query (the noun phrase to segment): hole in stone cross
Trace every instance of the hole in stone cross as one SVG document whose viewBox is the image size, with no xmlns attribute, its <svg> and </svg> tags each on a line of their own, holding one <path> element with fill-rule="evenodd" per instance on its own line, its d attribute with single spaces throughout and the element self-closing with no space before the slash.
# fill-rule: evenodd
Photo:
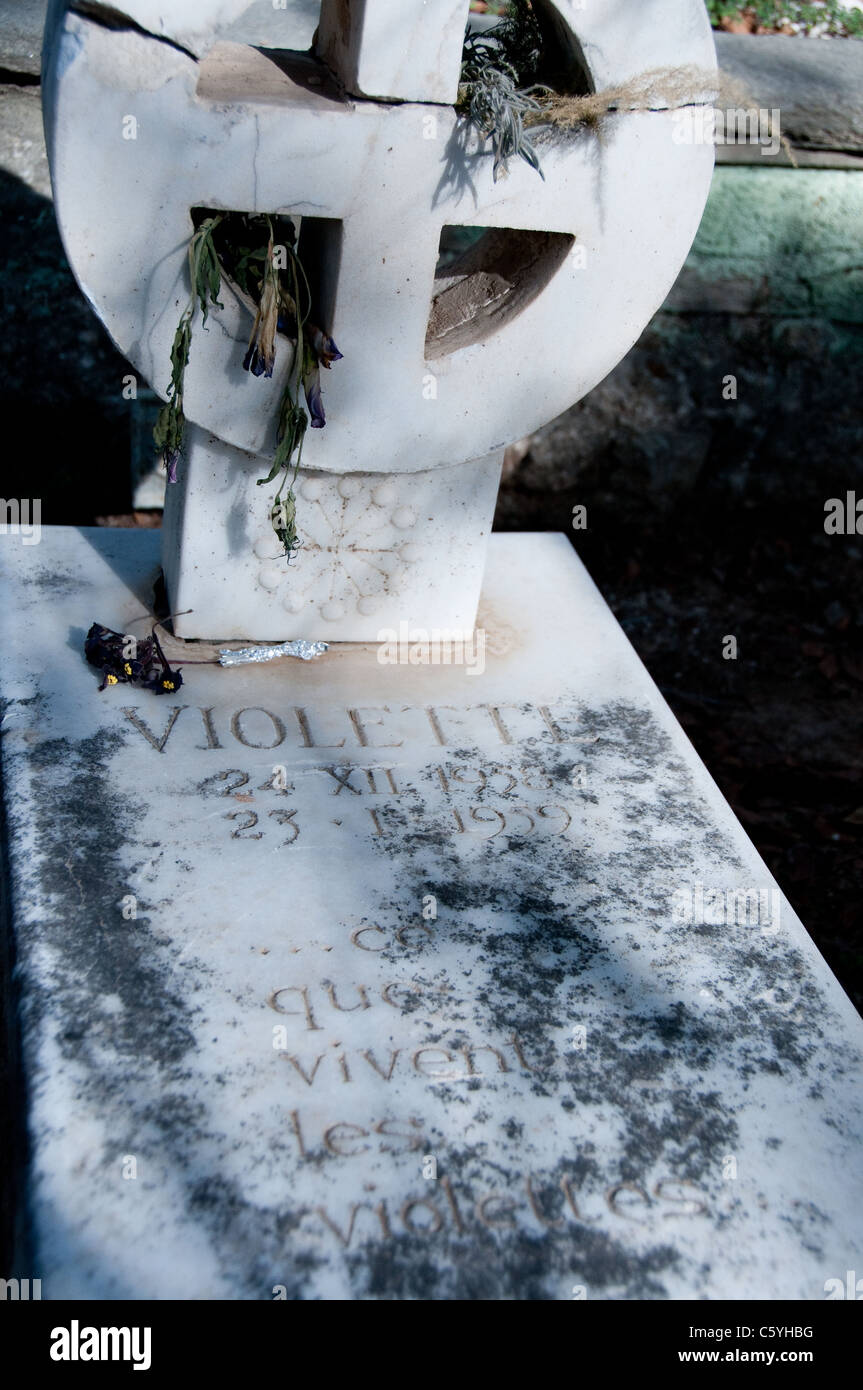
<svg viewBox="0 0 863 1390">
<path fill-rule="evenodd" d="M 511 320 L 543 291 L 567 256 L 575 239 L 571 234 L 450 225 L 442 229 L 426 338 L 425 357 L 429 361 L 481 340 Z M 545 88 L 543 95 L 580 96 L 591 94 L 595 88 L 581 44 L 550 0 L 522 0 L 508 8 L 494 26 L 472 14 L 468 32 L 486 53 L 499 53 L 516 77 L 519 88 Z M 544 126 L 541 134 L 547 139 L 566 138 Z M 470 58 L 470 36 L 465 47 L 465 57 Z"/>
<path fill-rule="evenodd" d="M 425 345 L 425 359 L 430 361 L 484 339 L 510 321 L 543 291 L 567 256 L 575 240 L 572 234 L 501 228 L 490 229 L 465 226 L 443 226 Z"/>
<path fill-rule="evenodd" d="M 331 331 L 335 294 L 340 263 L 343 224 L 338 220 L 281 212 L 268 215 L 197 207 L 191 210 L 192 222 L 197 229 L 206 218 L 219 214 L 223 217 L 213 236 L 213 241 L 225 279 L 253 319 L 260 301 L 262 278 L 271 226 L 281 289 L 285 296 L 284 305 L 280 305 L 279 332 L 293 339 L 295 334 L 288 300 L 294 297 L 291 249 L 295 250 L 300 269 L 298 273 L 301 313 L 327 334 Z M 286 248 L 280 256 L 279 248 Z"/>
<path fill-rule="evenodd" d="M 515 73 L 520 87 L 541 86 L 559 95 L 587 95 L 595 90 L 594 85 L 580 41 L 550 0 L 521 0 L 502 8 L 498 16 L 470 13 L 465 56 L 468 56 L 470 37 L 482 44 L 495 44 L 500 55 Z"/>
<path fill-rule="evenodd" d="M 595 86 L 581 45 L 576 34 L 570 29 L 557 9 L 547 0 L 532 0 L 532 6 L 542 38 L 542 48 L 535 80 L 560 95 L 582 96 L 594 92 Z"/>
</svg>

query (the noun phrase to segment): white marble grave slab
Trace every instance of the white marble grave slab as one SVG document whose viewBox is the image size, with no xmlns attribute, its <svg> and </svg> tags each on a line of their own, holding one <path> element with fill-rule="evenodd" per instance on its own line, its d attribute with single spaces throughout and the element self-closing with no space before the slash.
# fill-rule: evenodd
<svg viewBox="0 0 863 1390">
<path fill-rule="evenodd" d="M 182 690 L 163 699 L 119 685 L 100 694 L 80 647 L 92 620 L 123 630 L 148 607 L 159 554 L 154 533 L 46 528 L 37 546 L 3 535 L 3 750 L 11 890 L 31 1152 L 27 1189 L 32 1235 L 13 1274 L 42 1278 L 43 1297 L 291 1299 L 823 1299 L 825 1281 L 859 1268 L 861 1241 L 861 1022 L 691 748 L 563 536 L 493 536 L 479 622 L 487 637 L 485 668 L 379 664 L 375 646 L 337 646 L 317 662 L 233 669 L 187 665 Z"/>
</svg>

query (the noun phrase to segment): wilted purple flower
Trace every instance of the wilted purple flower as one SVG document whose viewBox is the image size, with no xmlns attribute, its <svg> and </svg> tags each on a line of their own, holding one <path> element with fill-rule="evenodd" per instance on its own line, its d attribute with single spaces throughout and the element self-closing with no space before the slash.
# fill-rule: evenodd
<svg viewBox="0 0 863 1390">
<path fill-rule="evenodd" d="M 322 428 L 326 423 L 321 394 L 319 366 L 314 362 L 303 375 L 303 384 L 305 395 L 311 418 L 310 420 L 311 428 Z"/>
<path fill-rule="evenodd" d="M 167 472 L 167 483 L 175 483 L 177 480 L 177 467 L 180 456 L 180 451 L 176 449 L 170 452 L 166 450 L 164 454 L 164 461 Z"/>
<path fill-rule="evenodd" d="M 243 361 L 243 367 L 257 377 L 265 374 L 272 375 L 272 370 L 267 374 L 265 364 L 259 354 L 257 346 L 250 346 L 248 349 Z"/>
<path fill-rule="evenodd" d="M 332 338 L 315 325 L 309 322 L 307 330 L 311 349 L 319 364 L 328 369 L 334 361 L 342 360 L 342 355 L 337 348 Z"/>
<path fill-rule="evenodd" d="M 265 279 L 247 352 L 242 365 L 256 376 L 264 375 L 272 377 L 276 350 L 276 336 L 278 317 L 278 289 L 275 277 L 268 275 Z"/>
</svg>

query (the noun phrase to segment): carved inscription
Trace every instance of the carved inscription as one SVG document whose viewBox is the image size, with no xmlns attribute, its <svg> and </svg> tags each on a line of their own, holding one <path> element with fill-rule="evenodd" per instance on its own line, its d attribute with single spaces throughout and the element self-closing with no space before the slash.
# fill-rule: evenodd
<svg viewBox="0 0 863 1390">
<path fill-rule="evenodd" d="M 287 1041 L 287 1027 L 276 1028 L 275 1056 L 287 1066 L 286 1078 L 298 1092 L 298 1102 L 287 1113 L 286 1138 L 295 1160 L 318 1171 L 322 1162 L 334 1162 L 365 1171 L 370 1159 L 383 1166 L 384 1191 L 371 1198 L 341 1202 L 332 1198 L 300 1208 L 300 1218 L 347 1250 L 406 1234 L 428 1238 L 521 1228 L 539 1234 L 580 1226 L 647 1225 L 708 1215 L 707 1196 L 693 1182 L 669 1176 L 599 1182 L 576 1171 L 547 1170 L 517 1174 L 490 1190 L 464 1176 L 458 1163 L 448 1172 L 447 1151 L 436 1123 L 398 1109 L 407 1094 L 420 1101 L 438 1083 L 498 1081 L 515 1076 L 550 1078 L 547 1062 L 542 1068 L 515 1031 L 502 1040 L 447 1041 L 441 1033 L 434 1044 L 392 1043 L 393 1019 L 380 1019 L 380 1034 L 389 1040 L 381 1045 L 349 1047 L 344 1043 L 345 1025 L 376 1010 L 403 1018 L 415 1009 L 444 1023 L 453 1003 L 453 986 L 445 980 L 387 979 L 363 983 L 288 984 L 273 990 L 266 1001 L 271 1011 L 288 1022 L 295 1035 L 317 1038 L 313 1052 L 302 1051 Z M 338 1096 L 357 1082 L 364 1094 L 370 1081 L 396 1097 L 396 1108 L 363 1117 L 338 1115 Z M 365 951 L 385 949 L 376 941 L 390 939 L 381 927 L 364 927 L 352 933 L 352 944 Z M 428 1177 L 429 1154 L 433 1154 L 432 1182 L 419 1189 L 411 1186 L 411 1173 Z M 302 1094 L 320 1095 L 330 1113 L 306 1106 Z M 432 927 L 398 928 L 404 942 L 410 929 L 429 939 Z M 327 1038 L 327 1030 L 339 1016 L 337 1042 Z M 362 944 L 364 933 L 372 933 L 374 943 Z"/>
<path fill-rule="evenodd" d="M 324 950 L 335 951 L 343 971 L 338 981 L 282 975 L 265 999 L 272 1025 L 272 1063 L 285 1096 L 284 1143 L 293 1160 L 322 1180 L 320 1191 L 296 1211 L 305 1226 L 345 1250 L 406 1235 L 428 1239 L 521 1229 L 535 1237 L 584 1226 L 649 1225 L 707 1214 L 707 1196 L 692 1183 L 672 1177 L 611 1171 L 604 1178 L 571 1148 L 557 1160 L 540 1146 L 522 1166 L 508 1131 L 500 1136 L 499 1153 L 509 1155 L 492 1177 L 482 1165 L 466 1173 L 463 1154 L 447 1151 L 459 1132 L 448 1123 L 455 1104 L 460 1123 L 475 1113 L 472 1093 L 509 1095 L 518 1114 L 518 1096 L 566 1080 L 568 1063 L 526 1025 L 522 1032 L 490 1025 L 466 1013 L 458 982 L 434 964 L 426 979 L 412 974 L 413 962 L 434 963 L 439 925 L 420 919 L 419 902 L 411 916 L 334 922 Z M 584 807 L 585 762 L 597 737 L 583 734 L 574 711 L 543 706 L 482 704 L 468 707 L 242 708 L 231 712 L 177 705 L 157 727 L 142 706 L 122 711 L 134 731 L 157 756 L 195 749 L 207 760 L 200 779 L 188 788 L 204 799 L 232 846 L 256 844 L 258 853 L 314 846 L 316 836 L 360 835 L 395 855 L 417 830 L 462 843 L 572 839 Z M 342 1188 L 341 1173 L 354 1175 Z"/>
<path fill-rule="evenodd" d="M 245 707 L 230 714 L 210 708 L 177 705 L 170 709 L 162 729 L 149 726 L 149 707 L 122 707 L 121 713 L 148 745 L 161 754 L 191 731 L 206 741 L 187 745 L 207 751 L 223 749 L 233 741 L 248 749 L 269 751 L 278 748 L 337 750 L 351 748 L 458 747 L 474 742 L 513 747 L 530 739 L 551 746 L 590 744 L 598 740 L 579 731 L 577 715 L 568 710 L 554 711 L 548 706 L 511 703 L 506 705 L 370 707 L 311 711 L 299 705 L 278 712 L 259 707 Z"/>
<path fill-rule="evenodd" d="M 402 1200 L 386 1196 L 374 1201 L 353 1201 L 335 1211 L 333 1204 L 302 1209 L 345 1248 L 388 1239 L 403 1232 L 430 1237 L 442 1232 L 463 1235 L 479 1229 L 499 1230 L 523 1227 L 534 1232 L 563 1231 L 569 1226 L 594 1226 L 620 1223 L 640 1225 L 709 1215 L 707 1196 L 691 1180 L 662 1177 L 653 1182 L 619 1181 L 603 1186 L 587 1186 L 572 1173 L 558 1176 L 544 1172 L 519 1175 L 505 1190 L 476 1191 L 442 1173 L 432 1192 L 415 1193 Z M 417 1119 L 372 1121 L 367 1126 L 349 1122 L 327 1123 L 320 1136 L 314 1136 L 297 1109 L 289 1116 L 289 1125 L 300 1159 L 318 1162 L 321 1151 L 341 1159 L 356 1159 L 374 1149 L 384 1152 L 419 1152 L 428 1145 Z"/>
<path fill-rule="evenodd" d="M 514 1229 L 520 1225 L 535 1231 L 564 1230 L 568 1225 L 597 1226 L 608 1213 L 626 1223 L 644 1225 L 652 1221 L 708 1215 L 706 1196 L 689 1180 L 661 1179 L 649 1186 L 636 1182 L 617 1183 L 586 1195 L 580 1192 L 574 1175 L 564 1175 L 556 1181 L 543 1174 L 523 1175 L 511 1190 L 468 1195 L 446 1175 L 437 1182 L 435 1194 L 411 1197 L 399 1204 L 384 1198 L 377 1202 L 353 1202 L 339 1214 L 323 1204 L 310 1211 L 345 1248 L 391 1237 L 405 1231 L 412 1235 L 432 1236 L 444 1230 L 461 1235 L 483 1228 L 490 1230 Z M 628 1206 L 621 1200 L 626 1195 L 630 1198 Z"/>
<path fill-rule="evenodd" d="M 562 750 L 580 745 L 597 741 L 579 731 L 577 714 L 545 705 L 500 704 L 307 709 L 296 705 L 279 711 L 250 705 L 229 713 L 210 707 L 176 706 L 169 710 L 163 726 L 154 728 L 138 707 L 124 707 L 121 714 L 149 747 L 162 756 L 175 746 L 210 753 L 233 747 L 274 756 L 274 773 L 260 781 L 260 769 L 230 766 L 208 774 L 199 784 L 200 793 L 247 805 L 245 815 L 232 806 L 223 813 L 229 840 L 288 849 L 302 837 L 304 822 L 301 794 L 317 782 L 341 808 L 356 805 L 360 813 L 326 817 L 330 826 L 385 842 L 418 830 L 439 835 L 487 840 L 566 835 L 573 824 L 578 767 L 553 778 L 537 756 L 537 750 Z M 404 770 L 399 750 L 433 750 L 454 746 L 476 750 L 455 760 L 428 764 L 411 779 Z M 307 750 L 392 750 L 391 760 L 356 762 L 350 757 L 314 765 L 298 758 Z M 489 743 L 507 751 L 501 762 L 481 750 Z M 275 758 L 290 759 L 291 748 L 298 751 L 290 769 Z"/>
<path fill-rule="evenodd" d="M 358 797 L 368 820 L 362 823 L 375 838 L 386 839 L 419 828 L 487 840 L 502 835 L 520 837 L 538 834 L 564 835 L 571 827 L 574 813 L 563 801 L 544 801 L 535 794 L 529 804 L 517 796 L 518 791 L 536 793 L 555 785 L 540 767 L 439 765 L 429 770 L 426 789 L 408 780 L 402 769 L 386 766 L 335 764 L 293 768 L 291 782 L 272 777 L 259 784 L 242 768 L 222 769 L 199 783 L 200 793 L 256 806 L 243 814 L 234 809 L 225 812 L 233 839 L 269 839 L 267 819 L 272 833 L 284 827 L 280 844 L 291 845 L 301 833 L 300 809 L 256 804 L 273 796 L 297 798 L 300 782 L 324 779 L 325 788 L 331 797 L 344 796 L 353 805 Z M 431 818 L 422 801 L 437 789 L 437 799 L 444 801 L 443 813 Z M 478 804 L 465 804 L 467 794 L 478 799 Z M 330 822 L 347 829 L 343 818 Z"/>
</svg>

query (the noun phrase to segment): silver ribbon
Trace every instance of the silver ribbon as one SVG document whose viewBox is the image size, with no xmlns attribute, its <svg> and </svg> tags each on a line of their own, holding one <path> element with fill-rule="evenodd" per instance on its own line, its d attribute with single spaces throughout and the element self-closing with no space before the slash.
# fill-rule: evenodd
<svg viewBox="0 0 863 1390">
<path fill-rule="evenodd" d="M 321 641 L 311 642 L 303 640 L 295 640 L 272 646 L 255 646 L 235 650 L 219 649 L 219 662 L 221 666 L 233 666 L 254 663 L 265 663 L 281 657 L 290 656 L 306 661 L 313 659 L 328 650 L 329 644 Z"/>
</svg>

